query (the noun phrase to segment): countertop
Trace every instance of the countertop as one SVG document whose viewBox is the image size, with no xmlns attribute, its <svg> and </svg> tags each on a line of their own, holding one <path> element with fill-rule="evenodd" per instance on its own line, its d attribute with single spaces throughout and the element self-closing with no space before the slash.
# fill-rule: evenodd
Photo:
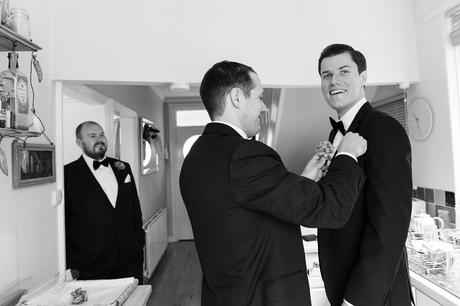
<svg viewBox="0 0 460 306">
<path fill-rule="evenodd" d="M 411 284 L 413 286 L 418 290 L 434 300 L 438 303 L 445 306 L 456 306 L 460 305 L 460 299 L 444 289 L 438 285 L 414 272 L 410 270 Z"/>
</svg>

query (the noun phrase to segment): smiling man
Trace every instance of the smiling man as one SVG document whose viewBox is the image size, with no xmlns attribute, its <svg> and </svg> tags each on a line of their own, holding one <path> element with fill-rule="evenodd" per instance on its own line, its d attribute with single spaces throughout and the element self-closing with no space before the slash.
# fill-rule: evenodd
<svg viewBox="0 0 460 306">
<path fill-rule="evenodd" d="M 340 229 L 318 229 L 320 267 L 328 299 L 332 306 L 348 305 L 363 306 L 395 305 L 400 306 L 411 305 L 412 298 L 405 245 L 410 220 L 412 187 L 411 168 L 411 147 L 404 128 L 393 118 L 383 113 L 374 110 L 365 97 L 365 85 L 367 77 L 366 60 L 362 53 L 345 44 L 333 44 L 323 49 L 318 62 L 318 69 L 321 79 L 321 89 L 327 104 L 337 112 L 339 122 L 330 119 L 333 126 L 329 139 L 335 146 L 339 146 L 346 132 L 360 133 L 368 142 L 368 149 L 366 154 L 357 159 L 366 175 L 367 179 L 348 222 Z"/>
<path fill-rule="evenodd" d="M 344 137 L 337 156 L 322 179 L 316 182 L 322 175 L 321 168 L 326 161 L 314 156 L 301 176 L 288 172 L 278 154 L 269 146 L 252 139 L 260 131 L 260 115 L 268 110 L 262 100 L 263 88 L 259 77 L 251 67 L 236 62 L 224 61 L 216 64 L 207 71 L 201 83 L 200 96 L 212 120 L 190 150 L 183 163 L 180 176 L 180 190 L 190 218 L 203 275 L 201 306 L 249 306 L 278 305 L 288 306 L 311 305 L 310 301 L 304 254 L 299 224 L 311 227 L 339 228 L 345 224 L 364 179 L 355 158 L 366 151 L 366 142 L 359 134 L 351 133 Z"/>
<path fill-rule="evenodd" d="M 106 156 L 107 146 L 107 139 L 102 128 L 97 122 L 88 121 L 80 124 L 75 130 L 76 144 L 82 149 L 82 157 L 64 166 L 65 204 L 66 241 L 66 260 L 67 268 L 78 270 L 82 280 L 95 279 L 107 279 L 129 277 L 136 277 L 141 284 L 143 280 L 143 248 L 145 241 L 145 233 L 142 227 L 142 220 L 140 204 L 133 176 L 129 164 Z"/>
</svg>

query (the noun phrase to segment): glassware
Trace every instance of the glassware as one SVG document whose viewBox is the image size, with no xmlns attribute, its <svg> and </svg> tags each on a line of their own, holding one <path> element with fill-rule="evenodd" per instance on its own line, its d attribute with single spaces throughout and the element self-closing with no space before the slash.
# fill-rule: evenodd
<svg viewBox="0 0 460 306">
<path fill-rule="evenodd" d="M 8 17 L 7 24 L 7 26 L 18 34 L 28 39 L 31 39 L 31 32 L 30 27 L 29 16 L 28 12 L 24 9 L 15 7 L 10 9 L 10 13 Z"/>
</svg>

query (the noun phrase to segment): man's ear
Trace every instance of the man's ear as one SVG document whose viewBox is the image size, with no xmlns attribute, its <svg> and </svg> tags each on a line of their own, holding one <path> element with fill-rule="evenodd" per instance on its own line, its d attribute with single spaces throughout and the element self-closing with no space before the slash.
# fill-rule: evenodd
<svg viewBox="0 0 460 306">
<path fill-rule="evenodd" d="M 83 144 L 81 139 L 77 138 L 76 137 L 76 142 L 77 146 L 80 146 L 78 147 L 83 148 Z"/>
<path fill-rule="evenodd" d="M 236 87 L 235 87 L 233 88 L 232 88 L 229 94 L 230 98 L 230 100 L 232 104 L 235 108 L 239 108 L 240 106 L 241 89 Z"/>
<path fill-rule="evenodd" d="M 362 83 L 364 84 L 362 85 L 366 85 L 367 81 L 367 71 L 363 71 L 360 75 Z"/>
</svg>

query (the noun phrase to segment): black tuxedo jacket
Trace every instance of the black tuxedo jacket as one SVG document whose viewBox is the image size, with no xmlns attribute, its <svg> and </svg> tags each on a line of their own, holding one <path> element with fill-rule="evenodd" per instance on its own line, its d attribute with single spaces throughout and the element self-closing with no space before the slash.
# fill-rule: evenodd
<svg viewBox="0 0 460 306">
<path fill-rule="evenodd" d="M 143 248 L 145 241 L 145 233 L 142 227 L 142 220 L 140 204 L 133 176 L 129 164 L 123 161 L 124 168 L 115 166 L 116 159 L 108 158 L 109 164 L 112 168 L 118 183 L 118 191 L 115 209 L 111 203 L 81 155 L 81 157 L 77 160 L 64 166 L 65 184 L 65 211 L 67 267 L 88 272 L 104 271 L 117 265 L 129 262 L 139 256 L 143 256 Z"/>
<path fill-rule="evenodd" d="M 354 119 L 348 131 L 359 133 L 368 141 L 367 152 L 358 159 L 367 179 L 349 220 L 342 229 L 318 229 L 320 267 L 328 298 L 332 305 L 341 305 L 343 297 L 352 304 L 358 306 L 364 305 L 369 306 L 395 305 L 400 306 L 410 305 L 411 295 L 405 246 L 411 213 L 412 178 L 411 173 L 411 147 L 405 130 L 395 119 L 381 112 L 374 110 L 370 104 L 366 103 L 361 108 Z"/>
<path fill-rule="evenodd" d="M 202 135 L 195 143 L 184 161 L 180 176 L 180 189 L 191 221 L 198 254 L 203 272 L 202 306 L 243 305 L 260 305 L 287 306 L 310 305 L 309 287 L 306 273 L 304 252 L 299 225 L 338 228 L 345 224 L 364 179 L 361 169 L 353 159 L 347 156 L 338 156 L 331 165 L 327 175 L 318 183 L 287 171 L 278 155 L 273 149 L 258 141 L 244 139 L 229 126 L 218 123 L 209 123 Z"/>
</svg>

